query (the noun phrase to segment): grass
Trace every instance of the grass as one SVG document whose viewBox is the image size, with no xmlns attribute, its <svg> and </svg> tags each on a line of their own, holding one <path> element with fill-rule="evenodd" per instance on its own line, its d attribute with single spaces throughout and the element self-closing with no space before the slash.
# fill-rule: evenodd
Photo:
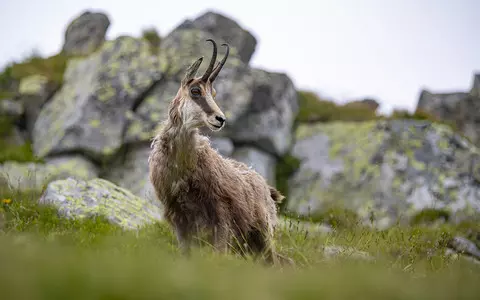
<svg viewBox="0 0 480 300">
<path fill-rule="evenodd" d="M 158 52 L 159 46 L 160 48 L 161 38 L 158 32 L 155 27 L 152 27 L 142 30 L 142 38 L 146 39 L 149 43 L 151 48 L 151 52 L 154 53 Z"/>
<path fill-rule="evenodd" d="M 39 162 L 42 160 L 35 156 L 32 146 L 31 142 L 28 141 L 21 145 L 17 145 L 9 143 L 7 137 L 12 131 L 15 125 L 13 119 L 5 116 L 0 116 L 0 164 L 1 164 L 7 161 L 26 162 Z"/>
<path fill-rule="evenodd" d="M 12 78 L 18 80 L 27 77 L 31 75 L 42 75 L 48 78 L 52 82 L 60 85 L 63 81 L 63 76 L 67 63 L 69 57 L 62 53 L 60 53 L 55 55 L 45 58 L 35 55 L 30 57 L 19 63 L 12 64 L 10 72 Z"/>
<path fill-rule="evenodd" d="M 299 111 L 296 120 L 298 122 L 320 122 L 343 121 L 365 121 L 379 118 L 377 114 L 367 105 L 360 103 L 349 103 L 342 105 L 337 104 L 333 101 L 320 99 L 315 93 L 308 91 L 298 91 Z"/>
<path fill-rule="evenodd" d="M 467 261 L 453 259 L 445 254 L 445 248 L 449 237 L 457 230 L 452 227 L 429 228 L 420 226 L 404 228 L 397 227 L 384 231 L 374 231 L 365 227 L 345 228 L 339 227 L 331 234 L 316 234 L 302 230 L 294 220 L 278 231 L 276 243 L 280 253 L 294 259 L 296 267 L 268 267 L 230 255 L 217 255 L 207 247 L 197 249 L 189 259 L 182 257 L 177 249 L 175 239 L 169 227 L 163 223 L 144 228 L 138 232 L 124 232 L 101 218 L 82 220 L 69 220 L 59 217 L 53 208 L 36 205 L 37 194 L 13 192 L 0 189 L 4 202 L 0 206 L 3 213 L 3 227 L 0 231 L 0 266 L 0 296 L 5 299 L 291 299 L 419 299 L 475 299 L 479 292 L 480 267 Z M 354 247 L 375 257 L 375 261 L 364 261 L 340 256 L 333 259 L 326 259 L 321 248 L 333 245 Z"/>
</svg>

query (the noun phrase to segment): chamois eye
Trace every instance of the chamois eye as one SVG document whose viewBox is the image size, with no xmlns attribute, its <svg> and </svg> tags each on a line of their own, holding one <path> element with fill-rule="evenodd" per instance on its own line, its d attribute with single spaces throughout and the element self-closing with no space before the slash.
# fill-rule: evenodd
<svg viewBox="0 0 480 300">
<path fill-rule="evenodd" d="M 192 95 L 196 96 L 200 96 L 201 93 L 199 88 L 192 88 L 190 91 Z"/>
</svg>

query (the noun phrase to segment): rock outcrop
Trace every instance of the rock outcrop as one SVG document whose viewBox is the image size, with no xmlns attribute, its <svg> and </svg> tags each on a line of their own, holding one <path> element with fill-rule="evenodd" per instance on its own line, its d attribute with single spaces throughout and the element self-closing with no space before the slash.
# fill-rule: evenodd
<svg viewBox="0 0 480 300">
<path fill-rule="evenodd" d="M 63 155 L 48 159 L 43 163 L 37 163 L 31 162 L 27 163 L 13 162 L 6 162 L 0 165 L 0 185 L 7 186 L 12 189 L 17 189 L 25 191 L 40 192 L 50 181 L 73 177 L 86 180 L 92 179 L 99 176 L 99 170 L 97 166 L 87 159 L 82 156 L 76 155 Z"/>
<path fill-rule="evenodd" d="M 221 14 L 211 11 L 209 11 L 192 20 L 185 20 L 182 24 L 177 27 L 180 29 L 198 29 L 209 33 L 224 40 L 228 40 L 229 44 L 237 49 L 239 57 L 243 62 L 248 64 L 256 49 L 257 41 L 255 37 L 247 30 L 243 28 L 235 21 Z"/>
<path fill-rule="evenodd" d="M 78 56 L 90 54 L 99 48 L 104 43 L 105 39 L 106 33 L 110 25 L 110 20 L 106 14 L 98 12 L 85 11 L 73 20 L 68 26 L 65 33 L 63 51 L 68 55 L 73 55 Z"/>
<path fill-rule="evenodd" d="M 146 41 L 129 37 L 120 37 L 112 41 L 105 43 L 99 51 L 85 59 L 73 60 L 69 62 L 64 78 L 64 83 L 61 89 L 42 109 L 35 124 L 33 139 L 35 152 L 39 157 L 68 152 L 77 152 L 82 153 L 98 161 L 103 161 L 111 157 L 123 145 L 123 134 L 127 121 L 127 112 L 131 110 L 156 81 L 160 80 L 162 76 L 157 58 L 150 55 L 149 46 Z"/>
<path fill-rule="evenodd" d="M 425 112 L 432 115 L 439 120 L 446 121 L 456 125 L 459 130 L 474 143 L 478 146 L 480 146 L 480 74 L 475 74 L 473 78 L 471 91 L 448 93 L 432 93 L 423 89 L 420 95 L 417 106 L 417 110 Z"/>
<path fill-rule="evenodd" d="M 365 223 L 384 228 L 397 222 L 410 221 L 412 217 L 426 209 L 447 211 L 453 220 L 459 221 L 480 214 L 480 152 L 474 145 L 454 132 L 448 126 L 422 121 L 396 120 L 392 121 L 350 122 L 352 123 L 338 122 L 323 124 L 299 126 L 296 132 L 296 142 L 291 153 L 301 161 L 300 168 L 289 181 L 289 194 L 288 210 L 303 216 L 314 216 L 323 212 L 334 205 L 353 210 Z"/>
<path fill-rule="evenodd" d="M 87 181 L 83 180 L 76 180 L 72 178 L 54 181 L 50 182 L 42 196 L 39 200 L 40 204 L 52 205 L 58 208 L 60 214 L 67 218 L 81 218 L 99 216 L 103 217 L 112 223 L 118 225 L 124 229 L 128 230 L 137 229 L 156 222 L 162 219 L 161 210 L 156 206 L 141 198 L 135 196 L 131 192 L 103 179 L 98 178 Z"/>
</svg>

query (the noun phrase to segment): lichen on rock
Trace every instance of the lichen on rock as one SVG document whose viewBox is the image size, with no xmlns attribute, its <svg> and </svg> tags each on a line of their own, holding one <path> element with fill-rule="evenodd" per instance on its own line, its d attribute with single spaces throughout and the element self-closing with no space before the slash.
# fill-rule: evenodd
<svg viewBox="0 0 480 300">
<path fill-rule="evenodd" d="M 89 155 L 93 159 L 102 161 L 113 156 L 123 143 L 123 134 L 127 121 L 126 112 L 132 109 L 138 100 L 156 81 L 161 79 L 162 75 L 159 64 L 158 58 L 150 54 L 149 46 L 146 41 L 126 36 L 122 36 L 106 43 L 96 52 L 87 58 L 71 60 L 66 71 L 62 88 L 42 109 L 35 125 L 33 137 L 35 153 L 42 158 L 47 155 L 75 151 Z"/>
<path fill-rule="evenodd" d="M 65 39 L 63 47 L 63 51 L 67 54 L 72 55 L 87 55 L 95 51 L 104 43 L 107 30 L 110 26 L 110 21 L 107 15 L 100 12 L 85 11 L 75 18 L 67 27 L 65 34 Z"/>
<path fill-rule="evenodd" d="M 413 216 L 424 209 L 439 209 L 449 211 L 453 216 L 452 220 L 461 220 L 480 212 L 480 186 L 473 177 L 478 149 L 446 126 L 425 121 L 393 120 L 395 121 L 343 122 L 299 126 L 296 132 L 296 142 L 292 154 L 301 160 L 300 168 L 289 181 L 289 197 L 288 210 L 303 215 L 319 213 L 331 204 L 342 205 L 354 210 L 364 222 L 385 228 L 397 221 L 407 221 Z"/>
<path fill-rule="evenodd" d="M 125 143 L 133 143 L 150 141 L 153 137 L 155 133 L 162 124 L 168 117 L 168 110 L 170 103 L 176 95 L 181 83 L 173 81 L 164 81 L 157 85 L 145 98 L 135 112 L 129 111 L 127 112 L 128 124 L 124 139 Z"/>
<path fill-rule="evenodd" d="M 52 205 L 57 208 L 60 214 L 67 218 L 74 219 L 80 219 L 97 216 L 103 216 L 112 223 L 118 225 L 124 229 L 130 230 L 139 228 L 162 220 L 162 213 L 160 208 L 124 189 L 104 179 L 97 178 L 87 181 L 68 178 L 51 182 L 39 200 L 39 204 L 45 204 Z"/>
<path fill-rule="evenodd" d="M 90 179 L 98 176 L 98 169 L 93 163 L 81 156 L 77 155 L 63 155 L 47 159 L 44 163 L 26 162 L 20 162 L 8 161 L 0 165 L 0 181 L 2 186 L 7 186 L 14 190 L 39 192 L 43 189 L 45 185 L 54 180 L 67 178 L 68 177 L 73 177 L 81 179 Z"/>
<path fill-rule="evenodd" d="M 157 199 L 153 187 L 149 178 L 149 170 L 148 159 L 151 149 L 148 143 L 144 143 L 130 146 L 124 155 L 119 156 L 116 161 L 114 161 L 102 177 L 123 188 L 127 189 L 137 196 L 147 200 L 161 208 L 161 203 Z"/>
</svg>

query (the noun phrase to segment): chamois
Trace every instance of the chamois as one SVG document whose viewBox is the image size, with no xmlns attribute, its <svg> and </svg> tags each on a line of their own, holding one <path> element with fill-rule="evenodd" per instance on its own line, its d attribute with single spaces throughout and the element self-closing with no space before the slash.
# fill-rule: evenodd
<svg viewBox="0 0 480 300">
<path fill-rule="evenodd" d="M 197 58 L 187 69 L 178 91 L 169 106 L 168 117 L 152 141 L 149 159 L 149 177 L 159 201 L 163 203 L 165 220 L 171 225 L 182 253 L 189 255 L 193 238 L 204 234 L 217 251 L 224 252 L 234 249 L 240 249 L 242 256 L 249 252 L 257 257 L 263 256 L 266 262 L 274 264 L 279 256 L 275 252 L 272 240 L 277 220 L 277 205 L 285 198 L 280 192 L 269 185 L 261 175 L 245 164 L 220 155 L 210 144 L 208 137 L 202 135 L 199 130 L 203 125 L 212 131 L 220 131 L 225 125 L 227 118 L 215 102 L 216 92 L 213 86 L 213 82 L 225 64 L 230 50 L 228 44 L 222 44 L 226 49 L 226 53 L 222 60 L 214 67 L 217 55 L 217 45 L 212 39 L 208 39 L 213 45 L 213 52 L 210 63 L 202 77 L 195 77 L 204 57 Z"/>
</svg>

